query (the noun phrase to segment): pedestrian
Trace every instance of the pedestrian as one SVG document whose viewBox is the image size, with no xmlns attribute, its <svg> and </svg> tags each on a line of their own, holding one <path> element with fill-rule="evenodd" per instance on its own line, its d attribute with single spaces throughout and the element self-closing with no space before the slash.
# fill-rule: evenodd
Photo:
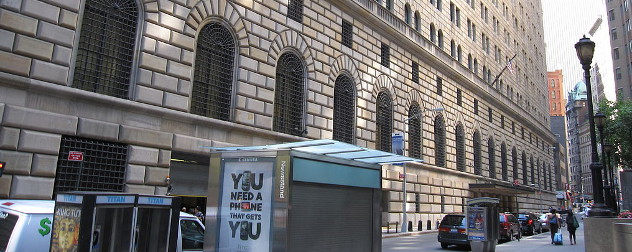
<svg viewBox="0 0 632 252">
<path fill-rule="evenodd" d="M 577 219 L 572 211 L 569 211 L 566 221 L 567 226 L 567 230 L 569 231 L 570 244 L 573 245 L 577 243 L 576 240 L 576 233 L 575 235 L 576 230 L 579 226 L 579 223 Z"/>
<path fill-rule="evenodd" d="M 205 217 L 203 212 L 199 210 L 201 209 L 200 208 L 198 205 L 195 209 L 195 213 L 194 215 L 202 222 L 204 222 L 204 217 Z"/>
<path fill-rule="evenodd" d="M 550 213 L 547 217 L 547 223 L 549 223 L 550 230 L 551 234 L 551 241 L 553 245 L 554 243 L 554 236 L 558 231 L 560 221 L 560 217 L 557 213 L 556 209 L 551 209 L 551 215 Z"/>
</svg>

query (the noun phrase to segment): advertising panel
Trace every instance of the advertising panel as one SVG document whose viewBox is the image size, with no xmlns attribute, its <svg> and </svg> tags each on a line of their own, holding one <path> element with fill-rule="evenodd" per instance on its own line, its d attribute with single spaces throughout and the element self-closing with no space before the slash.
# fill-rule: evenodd
<svg viewBox="0 0 632 252">
<path fill-rule="evenodd" d="M 54 215 L 53 228 L 50 250 L 52 252 L 78 252 L 80 224 L 81 210 L 81 205 L 67 205 L 57 204 Z"/>
<path fill-rule="evenodd" d="M 487 224 L 486 207 L 468 207 L 467 212 L 467 226 L 468 240 L 477 241 L 488 241 L 486 236 L 487 232 L 486 222 Z"/>
<path fill-rule="evenodd" d="M 243 158 L 225 159 L 222 177 L 222 197 L 220 202 L 219 231 L 218 251 L 260 252 L 270 251 L 270 239 L 272 204 L 272 199 L 274 158 L 249 157 Z"/>
</svg>

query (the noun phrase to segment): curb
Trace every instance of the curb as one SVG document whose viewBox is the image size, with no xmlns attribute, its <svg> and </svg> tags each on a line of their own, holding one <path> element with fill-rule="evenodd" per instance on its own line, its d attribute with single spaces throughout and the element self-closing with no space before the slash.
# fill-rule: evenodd
<svg viewBox="0 0 632 252">
<path fill-rule="evenodd" d="M 409 236 L 427 234 L 434 233 L 438 233 L 438 230 L 427 230 L 425 231 L 418 231 L 408 232 L 390 233 L 382 233 L 382 238 L 389 238 L 405 236 Z"/>
</svg>

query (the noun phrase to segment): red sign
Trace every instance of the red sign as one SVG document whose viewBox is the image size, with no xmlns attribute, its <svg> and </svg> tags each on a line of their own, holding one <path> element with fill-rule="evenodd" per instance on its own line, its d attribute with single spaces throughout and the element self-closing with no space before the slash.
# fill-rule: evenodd
<svg viewBox="0 0 632 252">
<path fill-rule="evenodd" d="M 399 174 L 399 178 L 402 179 L 406 178 L 405 177 L 405 174 Z"/>
<path fill-rule="evenodd" d="M 520 181 L 517 179 L 515 179 L 513 183 L 515 184 L 513 185 L 520 185 Z"/>
<path fill-rule="evenodd" d="M 83 152 L 75 151 L 70 151 L 68 155 L 68 161 L 83 161 Z"/>
</svg>

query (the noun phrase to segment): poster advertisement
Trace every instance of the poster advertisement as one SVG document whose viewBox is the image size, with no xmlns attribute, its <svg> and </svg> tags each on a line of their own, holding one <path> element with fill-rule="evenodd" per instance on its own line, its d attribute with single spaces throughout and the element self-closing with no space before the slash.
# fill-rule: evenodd
<svg viewBox="0 0 632 252">
<path fill-rule="evenodd" d="M 263 252 L 270 251 L 270 237 L 271 223 L 273 175 L 274 159 L 251 157 L 226 160 L 222 177 L 223 182 L 222 191 L 222 198 L 220 203 L 219 234 L 218 252 Z"/>
<path fill-rule="evenodd" d="M 468 240 L 479 241 L 487 241 L 486 232 L 487 227 L 486 226 L 486 212 L 484 207 L 468 207 L 467 212 L 467 225 Z"/>
<path fill-rule="evenodd" d="M 57 205 L 55 210 L 54 217 L 50 251 L 53 252 L 76 252 L 78 249 L 78 243 L 80 222 L 81 210 L 80 206 Z"/>
</svg>

